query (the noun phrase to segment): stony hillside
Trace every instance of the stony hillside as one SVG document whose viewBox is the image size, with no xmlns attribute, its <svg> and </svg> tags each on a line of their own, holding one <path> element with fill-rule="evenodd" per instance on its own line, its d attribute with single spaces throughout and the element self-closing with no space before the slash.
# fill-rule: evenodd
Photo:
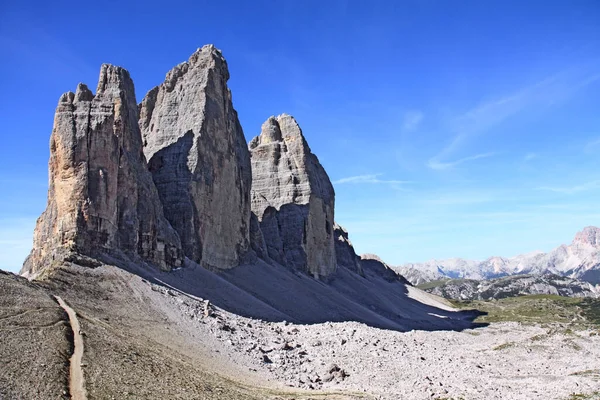
<svg viewBox="0 0 600 400">
<path fill-rule="evenodd" d="M 555 274 L 596 284 L 600 284 L 600 228 L 590 226 L 577 233 L 571 244 L 560 246 L 547 253 L 533 252 L 509 258 L 501 257 L 491 257 L 483 261 L 466 260 L 458 258 L 443 260 L 434 260 L 424 263 L 412 263 L 394 267 L 395 270 L 404 276 L 413 284 L 418 284 L 447 278 L 454 279 L 458 278 L 479 280 L 488 279 L 511 275 L 532 274 Z"/>
</svg>

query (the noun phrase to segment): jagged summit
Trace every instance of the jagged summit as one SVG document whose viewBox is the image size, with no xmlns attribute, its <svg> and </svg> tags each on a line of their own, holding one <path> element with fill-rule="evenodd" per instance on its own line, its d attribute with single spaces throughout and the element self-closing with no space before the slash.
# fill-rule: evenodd
<svg viewBox="0 0 600 400">
<path fill-rule="evenodd" d="M 600 228 L 593 226 L 587 226 L 581 231 L 577 233 L 573 241 L 573 244 L 579 243 L 595 247 L 600 247 Z"/>
</svg>

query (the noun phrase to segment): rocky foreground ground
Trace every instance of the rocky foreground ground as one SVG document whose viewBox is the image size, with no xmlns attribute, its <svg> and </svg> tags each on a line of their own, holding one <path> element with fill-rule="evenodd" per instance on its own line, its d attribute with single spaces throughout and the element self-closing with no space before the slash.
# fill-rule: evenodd
<svg viewBox="0 0 600 400">
<path fill-rule="evenodd" d="M 182 333 L 198 337 L 211 348 L 216 358 L 232 361 L 237 365 L 255 373 L 262 379 L 304 389 L 340 390 L 367 393 L 378 399 L 424 399 L 428 398 L 479 399 L 563 399 L 575 394 L 591 394 L 600 389 L 600 331 L 594 328 L 573 330 L 566 324 L 524 324 L 516 322 L 494 323 L 486 327 L 458 331 L 418 331 L 400 332 L 373 328 L 361 323 L 351 322 L 298 325 L 285 322 L 274 323 L 245 318 L 217 309 L 170 289 L 145 283 L 155 293 L 151 298 L 165 306 L 165 312 L 179 321 L 177 327 Z"/>
<path fill-rule="evenodd" d="M 73 350 L 68 316 L 52 298 L 57 294 L 77 312 L 85 347 L 81 366 L 83 370 L 88 399 L 395 399 L 596 399 L 600 388 L 600 329 L 584 321 L 539 323 L 493 322 L 488 326 L 462 330 L 415 330 L 404 332 L 375 328 L 359 322 L 296 324 L 285 321 L 268 321 L 236 315 L 216 306 L 209 301 L 183 292 L 165 283 L 157 283 L 115 267 L 103 266 L 95 269 L 64 265 L 42 282 L 32 283 L 10 274 L 0 274 L 3 292 L 0 323 L 0 397 L 8 399 L 69 399 L 69 357 Z M 411 289 L 408 296 L 424 296 L 423 292 Z"/>
</svg>

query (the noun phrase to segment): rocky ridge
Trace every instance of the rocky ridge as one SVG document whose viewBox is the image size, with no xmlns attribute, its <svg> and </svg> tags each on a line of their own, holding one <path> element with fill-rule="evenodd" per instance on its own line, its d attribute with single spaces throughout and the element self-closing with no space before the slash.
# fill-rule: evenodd
<svg viewBox="0 0 600 400">
<path fill-rule="evenodd" d="M 596 298 L 600 297 L 600 285 L 595 286 L 589 283 L 557 275 L 547 274 L 545 275 L 517 275 L 487 280 L 457 279 L 441 281 L 423 285 L 422 289 L 430 293 L 450 299 L 459 300 L 489 300 L 517 296 L 545 294 L 543 295 L 556 295 L 570 297 L 587 297 Z"/>
</svg>

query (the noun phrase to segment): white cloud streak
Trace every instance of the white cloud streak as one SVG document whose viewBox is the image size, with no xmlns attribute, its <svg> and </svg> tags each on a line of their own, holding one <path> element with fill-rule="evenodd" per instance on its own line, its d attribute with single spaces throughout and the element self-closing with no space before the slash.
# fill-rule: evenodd
<svg viewBox="0 0 600 400">
<path fill-rule="evenodd" d="M 493 157 L 496 153 L 491 152 L 489 153 L 484 153 L 478 154 L 471 156 L 465 157 L 454 161 L 444 162 L 439 161 L 435 159 L 432 159 L 427 163 L 428 167 L 434 170 L 445 170 L 467 162 L 485 158 Z"/>
<path fill-rule="evenodd" d="M 424 117 L 423 113 L 419 111 L 407 111 L 404 115 L 402 126 L 402 130 L 405 132 L 411 132 L 417 129 Z"/>
<path fill-rule="evenodd" d="M 594 151 L 596 151 L 598 146 L 600 145 L 600 138 L 591 141 L 585 144 L 584 148 L 584 152 L 588 153 Z"/>
<path fill-rule="evenodd" d="M 400 185 L 404 184 L 413 183 L 411 181 L 393 180 L 386 180 L 377 178 L 383 174 L 367 174 L 365 175 L 361 175 L 348 177 L 339 179 L 333 182 L 333 184 L 387 184 Z"/>
<path fill-rule="evenodd" d="M 549 191 L 557 193 L 568 194 L 573 194 L 592 190 L 600 188 L 600 180 L 595 180 L 578 185 L 567 187 L 559 187 L 545 186 L 534 188 L 537 190 Z"/>
<path fill-rule="evenodd" d="M 597 72 L 592 74 L 579 68 L 573 68 L 556 74 L 531 85 L 522 88 L 510 94 L 481 103 L 460 115 L 448 121 L 448 129 L 454 133 L 449 143 L 436 155 L 429 160 L 428 166 L 433 169 L 446 169 L 436 167 L 454 164 L 442 161 L 460 148 L 463 143 L 473 137 L 483 133 L 525 110 L 533 107 L 542 108 L 551 106 L 572 96 L 579 90 L 599 80 L 600 76 Z"/>
</svg>

